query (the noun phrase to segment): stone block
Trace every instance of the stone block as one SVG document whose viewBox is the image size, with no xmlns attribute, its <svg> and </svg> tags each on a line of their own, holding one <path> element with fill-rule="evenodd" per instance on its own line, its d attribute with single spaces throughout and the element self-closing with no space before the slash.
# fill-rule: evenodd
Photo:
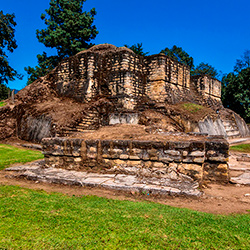
<svg viewBox="0 0 250 250">
<path fill-rule="evenodd" d="M 166 165 L 164 163 L 160 162 L 153 162 L 152 166 L 153 164 L 153 167 L 158 168 L 162 168 Z"/>
<path fill-rule="evenodd" d="M 226 155 L 219 155 L 215 156 L 207 157 L 208 162 L 209 161 L 220 162 L 228 162 L 229 158 L 227 157 L 224 156 Z"/>
<path fill-rule="evenodd" d="M 151 168 L 153 163 L 150 161 L 144 161 L 143 160 L 142 165 L 147 168 Z"/>
<path fill-rule="evenodd" d="M 174 150 L 164 150 L 164 154 L 166 154 L 172 156 L 179 156 L 182 154 L 178 151 Z"/>
<path fill-rule="evenodd" d="M 90 153 L 96 153 L 97 152 L 97 148 L 95 147 L 90 147 L 89 150 Z"/>
<path fill-rule="evenodd" d="M 194 151 L 189 154 L 190 156 L 199 157 L 204 157 L 205 155 L 205 151 Z"/>
<path fill-rule="evenodd" d="M 82 161 L 81 157 L 77 157 L 73 159 L 75 160 L 74 161 L 78 163 Z"/>
<path fill-rule="evenodd" d="M 128 160 L 128 165 L 131 166 L 142 166 L 143 164 L 144 163 L 138 160 L 133 160 L 135 161 L 131 160 L 129 162 Z"/>
<path fill-rule="evenodd" d="M 140 157 L 136 155 L 131 155 L 130 154 L 129 159 L 134 160 L 140 160 Z"/>
<path fill-rule="evenodd" d="M 87 153 L 87 158 L 94 159 L 98 158 L 97 157 L 97 154 L 93 153 Z"/>
<path fill-rule="evenodd" d="M 178 165 L 178 172 L 185 174 L 189 176 L 195 180 L 202 181 L 203 177 L 203 166 L 200 164 L 188 164 L 182 163 Z"/>
<path fill-rule="evenodd" d="M 204 163 L 205 159 L 204 157 L 196 157 L 198 158 L 193 158 L 193 162 L 198 163 Z"/>
<path fill-rule="evenodd" d="M 120 157 L 120 159 L 125 160 L 126 160 L 130 157 L 129 156 L 125 154 L 121 154 Z"/>
<path fill-rule="evenodd" d="M 113 163 L 116 165 L 120 166 L 126 164 L 127 164 L 127 162 L 123 160 L 117 159 L 112 161 L 114 162 Z"/>
<path fill-rule="evenodd" d="M 183 151 L 182 154 L 183 157 L 186 157 L 188 155 L 188 151 Z"/>
<path fill-rule="evenodd" d="M 113 148 L 113 153 L 118 154 L 122 154 L 124 152 L 122 151 L 124 150 L 115 148 L 114 150 Z"/>
<path fill-rule="evenodd" d="M 226 163 L 204 163 L 204 180 L 214 182 L 222 182 L 226 183 L 229 181 L 229 177 L 228 164 Z"/>
</svg>

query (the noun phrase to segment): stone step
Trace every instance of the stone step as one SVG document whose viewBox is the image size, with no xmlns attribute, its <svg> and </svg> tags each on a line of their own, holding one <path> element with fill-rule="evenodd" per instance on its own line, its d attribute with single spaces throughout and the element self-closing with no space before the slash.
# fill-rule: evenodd
<svg viewBox="0 0 250 250">
<path fill-rule="evenodd" d="M 231 133 L 232 131 L 232 133 L 236 131 L 237 132 L 239 132 L 238 129 L 230 129 L 226 130 L 227 133 Z"/>
<path fill-rule="evenodd" d="M 86 127 L 84 128 L 83 126 L 82 128 L 78 128 L 77 130 L 78 132 L 82 132 L 86 133 L 90 131 L 91 131 L 91 132 L 95 131 L 95 129 L 91 130 L 88 128 L 90 127 Z"/>
<path fill-rule="evenodd" d="M 239 131 L 233 131 L 235 132 L 231 132 L 227 133 L 227 137 L 236 137 L 240 136 L 240 135 Z"/>
</svg>

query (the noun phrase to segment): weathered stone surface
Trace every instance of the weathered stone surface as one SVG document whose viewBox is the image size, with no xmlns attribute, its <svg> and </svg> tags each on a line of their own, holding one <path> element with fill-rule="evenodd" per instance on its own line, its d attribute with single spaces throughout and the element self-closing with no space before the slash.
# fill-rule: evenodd
<svg viewBox="0 0 250 250">
<path fill-rule="evenodd" d="M 188 164 L 182 163 L 178 165 L 178 172 L 182 173 L 191 177 L 195 179 L 196 180 L 201 181 L 203 178 L 203 166 L 199 164 Z"/>
<path fill-rule="evenodd" d="M 250 185 L 250 171 L 248 171 L 237 177 L 231 177 L 230 180 L 232 183 L 237 184 L 246 185 Z"/>
<path fill-rule="evenodd" d="M 148 195 L 152 194 L 171 195 L 178 195 L 193 196 L 197 197 L 203 194 L 197 189 L 198 183 L 193 181 L 191 178 L 180 176 L 180 178 L 177 176 L 174 180 L 167 176 L 162 180 L 157 178 L 147 177 L 142 178 L 135 175 L 113 174 L 106 174 L 82 172 L 57 168 L 43 168 L 43 161 L 37 161 L 39 162 L 8 168 L 4 171 L 8 171 L 8 175 L 13 175 L 13 177 L 25 178 L 30 180 L 53 183 L 67 185 L 72 185 L 94 187 L 100 187 L 109 189 L 113 189 L 125 191 L 132 191 Z"/>
<path fill-rule="evenodd" d="M 226 182 L 228 179 L 228 171 L 227 167 L 228 155 L 228 144 L 224 139 L 220 139 L 205 141 L 177 142 L 150 141 L 109 140 L 96 140 L 60 139 L 44 139 L 44 145 L 45 161 L 48 166 L 58 167 L 62 167 L 66 169 L 70 169 L 83 170 L 87 168 L 97 168 L 103 170 L 107 169 L 121 173 L 137 173 L 141 175 L 156 175 L 170 173 L 168 169 L 176 168 L 172 174 L 179 172 L 187 175 L 201 182 L 206 179 L 212 181 L 221 181 Z"/>
<path fill-rule="evenodd" d="M 221 182 L 227 183 L 229 180 L 228 164 L 222 163 L 204 163 L 203 168 L 204 168 L 204 172 L 203 179 L 205 180 Z"/>
</svg>

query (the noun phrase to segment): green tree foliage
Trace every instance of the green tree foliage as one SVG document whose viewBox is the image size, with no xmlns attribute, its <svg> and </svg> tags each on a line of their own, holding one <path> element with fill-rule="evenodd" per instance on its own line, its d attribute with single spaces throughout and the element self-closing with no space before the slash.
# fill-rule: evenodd
<svg viewBox="0 0 250 250">
<path fill-rule="evenodd" d="M 192 69 L 194 66 L 193 62 L 193 58 L 189 56 L 190 55 L 181 48 L 182 47 L 177 47 L 175 44 L 171 49 L 167 48 L 166 48 L 160 52 L 163 53 L 173 59 L 188 66 Z"/>
<path fill-rule="evenodd" d="M 224 106 L 233 110 L 237 113 L 241 115 L 247 122 L 250 122 L 250 90 L 249 86 L 250 78 L 250 67 L 243 69 L 238 73 L 237 72 L 233 73 L 230 73 L 222 78 L 222 101 Z"/>
<path fill-rule="evenodd" d="M 32 82 L 39 77 L 43 76 L 51 70 L 64 58 L 74 55 L 82 50 L 91 47 L 93 44 L 89 42 L 95 38 L 98 33 L 95 25 L 93 25 L 94 19 L 96 12 L 93 7 L 89 12 L 83 11 L 83 3 L 87 0 L 51 0 L 49 9 L 45 10 L 46 14 L 42 14 L 41 18 L 45 23 L 47 29 L 37 30 L 37 39 L 47 47 L 56 49 L 58 55 L 52 56 L 48 56 L 45 52 L 41 55 L 37 55 L 39 65 L 34 68 L 30 67 L 25 68 L 29 76 L 28 83 Z"/>
<path fill-rule="evenodd" d="M 237 59 L 236 62 L 236 64 L 234 68 L 234 71 L 239 73 L 242 69 L 245 69 L 250 67 L 250 50 L 245 50 L 244 54 L 241 57 L 241 59 Z"/>
<path fill-rule="evenodd" d="M 40 77 L 44 76 L 57 66 L 61 59 L 63 59 L 58 56 L 50 56 L 48 57 L 46 52 L 43 52 L 42 56 L 41 54 L 37 55 L 38 63 L 39 66 L 36 66 L 35 68 L 28 66 L 30 67 L 25 67 L 25 69 L 29 76 L 27 84 L 28 85 L 30 84 Z"/>
<path fill-rule="evenodd" d="M 234 68 L 234 72 L 232 72 L 224 76 L 222 80 L 222 101 L 224 106 L 233 110 L 239 114 L 248 122 L 250 122 L 250 90 L 249 86 L 250 80 L 250 50 L 246 50 L 241 58 L 237 60 Z"/>
<path fill-rule="evenodd" d="M 10 92 L 10 89 L 4 84 L 0 84 L 0 101 L 3 100 L 7 99 Z"/>
<path fill-rule="evenodd" d="M 132 50 L 135 54 L 143 56 L 145 56 L 149 54 L 149 52 L 144 52 L 143 49 L 144 51 L 142 43 L 138 43 L 136 44 L 135 44 L 131 46 L 130 46 L 126 44 L 124 46 Z"/>
<path fill-rule="evenodd" d="M 218 77 L 219 75 L 216 69 L 212 66 L 206 63 L 203 62 L 198 65 L 192 70 L 191 71 L 191 75 L 195 76 L 196 75 L 206 75 L 210 76 L 214 78 Z"/>
<path fill-rule="evenodd" d="M 8 60 L 7 51 L 11 53 L 17 48 L 17 44 L 15 38 L 15 31 L 14 27 L 16 26 L 16 22 L 14 20 L 16 15 L 12 14 L 4 14 L 3 11 L 0 11 L 0 84 L 9 83 L 7 82 L 15 80 L 15 78 L 22 78 L 22 76 L 17 73 L 17 71 L 12 68 L 9 64 Z M 3 85 L 2 88 L 4 88 Z"/>
</svg>

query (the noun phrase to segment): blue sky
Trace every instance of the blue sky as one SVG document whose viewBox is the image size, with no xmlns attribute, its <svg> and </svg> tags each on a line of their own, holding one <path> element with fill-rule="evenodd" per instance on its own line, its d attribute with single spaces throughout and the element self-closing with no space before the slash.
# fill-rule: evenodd
<svg viewBox="0 0 250 250">
<path fill-rule="evenodd" d="M 182 47 L 188 54 L 194 58 L 195 65 L 205 61 L 224 73 L 232 72 L 236 59 L 239 59 L 246 49 L 250 49 L 250 0 L 180 0 L 176 1 L 172 0 L 128 0 L 124 1 L 98 0 L 87 0 L 84 5 L 84 10 L 88 11 L 95 6 L 97 13 L 95 23 L 99 32 L 97 38 L 93 41 L 95 44 L 106 43 L 110 43 L 119 46 L 127 44 L 143 43 L 144 49 L 152 54 L 158 53 L 166 47 L 171 47 L 175 45 Z M 40 29 L 44 27 L 43 21 L 40 19 L 41 13 L 45 13 L 45 9 L 49 7 L 50 0 L 0 0 L 0 9 L 5 13 L 15 13 L 17 25 L 16 28 L 16 38 L 18 47 L 13 54 L 9 54 L 9 59 L 11 64 L 18 72 L 23 74 L 25 78 L 21 81 L 17 80 L 9 83 L 8 87 L 19 89 L 25 87 L 27 80 L 27 76 L 24 70 L 24 66 L 37 66 L 37 60 L 36 55 L 45 51 L 53 55 L 53 50 L 46 48 L 43 44 L 39 43 L 36 37 L 36 29 Z"/>
</svg>

